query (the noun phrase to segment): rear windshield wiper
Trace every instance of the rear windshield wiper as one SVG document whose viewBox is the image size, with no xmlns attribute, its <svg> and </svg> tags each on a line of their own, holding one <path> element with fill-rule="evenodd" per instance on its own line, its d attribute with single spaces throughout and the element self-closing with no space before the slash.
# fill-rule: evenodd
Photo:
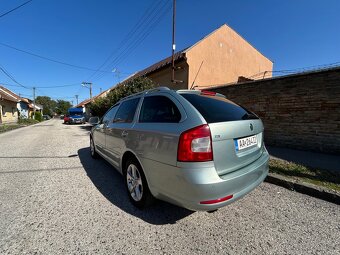
<svg viewBox="0 0 340 255">
<path fill-rule="evenodd" d="M 249 113 L 247 113 L 242 116 L 242 120 L 254 119 L 258 119 L 258 118 L 255 114 Z"/>
</svg>

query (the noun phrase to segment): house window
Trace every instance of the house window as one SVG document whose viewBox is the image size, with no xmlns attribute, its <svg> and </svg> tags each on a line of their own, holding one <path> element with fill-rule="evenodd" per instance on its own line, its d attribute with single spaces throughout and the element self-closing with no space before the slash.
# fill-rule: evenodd
<svg viewBox="0 0 340 255">
<path fill-rule="evenodd" d="M 5 108 L 7 107 L 3 106 L 2 107 L 2 112 L 4 117 L 6 117 L 6 109 Z"/>
<path fill-rule="evenodd" d="M 15 112 L 15 108 L 13 106 L 12 108 L 12 117 L 14 117 Z"/>
</svg>

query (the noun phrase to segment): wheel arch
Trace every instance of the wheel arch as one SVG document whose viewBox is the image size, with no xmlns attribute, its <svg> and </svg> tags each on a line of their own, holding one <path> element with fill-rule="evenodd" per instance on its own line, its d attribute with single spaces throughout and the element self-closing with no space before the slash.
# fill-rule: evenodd
<svg viewBox="0 0 340 255">
<path fill-rule="evenodd" d="M 125 165 L 128 159 L 132 158 L 136 160 L 138 160 L 137 161 L 142 169 L 143 172 L 149 187 L 150 187 L 149 182 L 149 180 L 147 172 L 146 172 L 144 167 L 141 161 L 137 156 L 135 153 L 130 150 L 126 150 L 128 151 L 125 151 L 122 158 L 121 157 L 120 168 L 121 172 L 124 176 Z"/>
<path fill-rule="evenodd" d="M 142 207 L 150 205 L 155 201 L 155 193 L 151 190 L 150 185 L 150 184 L 147 172 L 145 170 L 141 161 L 133 151 L 128 150 L 126 151 L 125 151 L 122 158 L 121 159 L 121 166 L 120 164 L 121 172 L 125 178 L 126 175 L 125 170 L 125 166 L 126 162 L 130 159 L 136 160 L 136 163 L 138 163 L 145 178 L 146 182 L 146 186 L 147 186 L 145 190 L 146 197 L 144 200 L 144 204 Z M 131 196 L 130 194 L 130 198 L 131 200 Z"/>
<path fill-rule="evenodd" d="M 145 174 L 144 168 L 141 162 L 134 152 L 130 151 L 132 150 L 128 150 L 126 151 L 125 151 L 121 159 L 120 164 L 120 168 L 122 173 L 123 173 L 127 160 L 131 158 L 136 159 L 140 166 L 141 166 L 144 173 Z"/>
</svg>

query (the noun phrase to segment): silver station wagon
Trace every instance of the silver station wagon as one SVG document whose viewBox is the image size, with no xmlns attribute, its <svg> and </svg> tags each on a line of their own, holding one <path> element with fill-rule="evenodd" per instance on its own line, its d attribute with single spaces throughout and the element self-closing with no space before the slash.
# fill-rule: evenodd
<svg viewBox="0 0 340 255">
<path fill-rule="evenodd" d="M 91 155 L 95 158 L 99 155 L 109 162 L 123 175 L 130 200 L 136 206 L 142 208 L 149 204 L 156 198 L 193 210 L 212 211 L 231 203 L 242 197 L 261 184 L 267 175 L 269 156 L 263 142 L 263 125 L 261 120 L 253 113 L 227 99 L 223 95 L 208 91 L 182 90 L 176 91 L 163 87 L 128 96 L 110 108 L 100 121 L 92 129 L 90 136 Z"/>
</svg>

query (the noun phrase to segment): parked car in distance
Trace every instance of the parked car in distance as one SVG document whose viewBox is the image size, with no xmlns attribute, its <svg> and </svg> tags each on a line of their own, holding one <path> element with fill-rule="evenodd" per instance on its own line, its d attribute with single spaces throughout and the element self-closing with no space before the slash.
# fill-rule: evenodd
<svg viewBox="0 0 340 255">
<path fill-rule="evenodd" d="M 156 198 L 193 210 L 212 211 L 231 203 L 242 197 L 261 184 L 267 175 L 269 156 L 263 142 L 263 132 L 264 128 L 261 120 L 253 113 L 227 99 L 223 95 L 207 91 L 185 90 L 175 91 L 162 87 L 126 97 L 110 108 L 100 121 L 93 119 L 92 124 L 95 125 L 90 132 L 90 142 L 91 156 L 95 158 L 101 156 L 111 164 L 123 175 L 126 188 L 131 202 L 136 206 L 142 208 L 148 205 Z"/>
<path fill-rule="evenodd" d="M 84 124 L 85 122 L 85 117 L 82 108 L 70 108 L 69 107 L 68 112 L 69 117 L 68 124 Z"/>
<path fill-rule="evenodd" d="M 70 118 L 68 114 L 67 113 L 64 117 L 64 124 L 69 124 Z"/>
<path fill-rule="evenodd" d="M 43 120 L 50 120 L 52 118 L 48 115 L 43 115 Z"/>
<path fill-rule="evenodd" d="M 64 119 L 65 115 L 63 114 L 61 114 L 60 117 L 60 119 Z"/>
</svg>

